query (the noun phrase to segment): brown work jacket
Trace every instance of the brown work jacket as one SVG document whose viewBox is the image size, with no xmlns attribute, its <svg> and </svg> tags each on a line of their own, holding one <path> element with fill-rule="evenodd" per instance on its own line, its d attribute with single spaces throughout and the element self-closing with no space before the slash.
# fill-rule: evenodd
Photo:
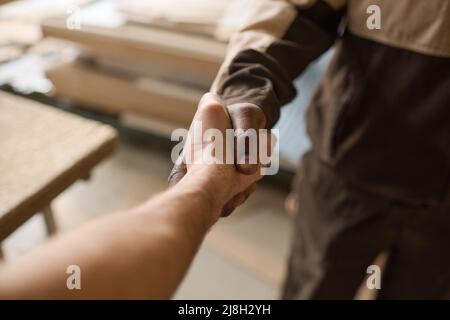
<svg viewBox="0 0 450 320">
<path fill-rule="evenodd" d="M 401 201 L 424 203 L 439 201 L 448 193 L 450 177 L 450 0 L 255 0 L 248 22 L 232 38 L 226 59 L 211 90 L 219 93 L 227 104 L 246 102 L 258 105 L 265 113 L 270 127 L 277 121 L 281 106 L 291 101 L 297 95 L 292 81 L 314 60 L 334 45 L 334 56 L 312 100 L 307 113 L 307 128 L 312 141 L 314 154 L 348 182 Z M 373 23 L 378 18 L 380 30 Z M 287 140 L 296 137 L 280 137 Z"/>
</svg>

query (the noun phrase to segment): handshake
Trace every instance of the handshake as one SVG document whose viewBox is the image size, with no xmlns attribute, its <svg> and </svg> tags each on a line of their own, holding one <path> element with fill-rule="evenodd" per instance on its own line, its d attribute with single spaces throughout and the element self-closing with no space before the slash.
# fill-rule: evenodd
<svg viewBox="0 0 450 320">
<path fill-rule="evenodd" d="M 226 107 L 218 96 L 208 92 L 203 97 L 200 102 L 189 131 L 182 129 L 175 130 L 172 136 L 172 140 L 183 140 L 172 150 L 172 159 L 175 165 L 169 177 L 169 185 L 173 186 L 182 180 L 188 180 L 200 187 L 213 208 L 212 224 L 221 216 L 227 216 L 245 201 L 255 189 L 257 181 L 265 175 L 275 174 L 278 170 L 278 148 L 276 148 L 276 139 L 272 132 L 265 129 L 266 121 L 264 113 L 258 106 L 248 103 L 234 104 Z"/>
</svg>

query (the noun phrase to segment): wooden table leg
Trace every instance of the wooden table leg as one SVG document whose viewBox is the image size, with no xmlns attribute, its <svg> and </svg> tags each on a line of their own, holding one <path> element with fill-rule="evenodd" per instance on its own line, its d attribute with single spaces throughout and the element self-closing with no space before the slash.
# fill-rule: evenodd
<svg viewBox="0 0 450 320">
<path fill-rule="evenodd" d="M 51 207 L 51 205 L 47 205 L 42 211 L 44 218 L 47 231 L 47 234 L 50 236 L 55 234 L 57 230 L 56 222 L 55 221 L 53 211 Z"/>
</svg>

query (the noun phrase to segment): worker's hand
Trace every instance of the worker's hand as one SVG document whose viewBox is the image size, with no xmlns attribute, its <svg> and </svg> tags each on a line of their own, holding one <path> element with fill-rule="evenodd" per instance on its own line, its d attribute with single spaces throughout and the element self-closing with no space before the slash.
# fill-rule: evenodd
<svg viewBox="0 0 450 320">
<path fill-rule="evenodd" d="M 256 130 L 265 128 L 266 120 L 264 113 L 258 106 L 248 103 L 241 103 L 227 106 L 230 124 L 234 130 L 239 129 L 246 130 L 252 128 Z M 239 148 L 235 147 L 235 153 L 234 157 L 237 170 L 244 175 L 253 175 L 259 171 L 258 157 L 257 150 L 253 149 L 245 148 L 245 161 L 237 158 L 236 152 Z M 254 190 L 257 185 L 251 185 L 248 189 L 238 194 L 226 204 L 221 215 L 228 216 L 238 206 L 243 203 Z M 182 154 L 179 160 L 175 165 L 169 177 L 169 185 L 172 186 L 178 183 L 188 171 Z M 199 105 L 208 104 L 212 101 L 219 104 L 223 107 L 224 105 L 216 95 L 210 94 L 206 94 Z M 238 135 L 235 142 L 235 146 L 245 143 L 245 135 Z M 269 138 L 268 143 L 272 143 Z"/>
<path fill-rule="evenodd" d="M 242 168 L 246 174 L 243 174 L 236 169 L 235 162 L 226 164 L 227 147 L 226 138 L 226 129 L 232 129 L 232 124 L 228 111 L 220 100 L 216 95 L 210 93 L 205 95 L 201 100 L 196 114 L 193 120 L 183 152 L 181 156 L 184 160 L 182 164 L 178 164 L 177 168 L 182 168 L 181 171 L 174 170 L 169 180 L 171 184 L 177 182 L 181 179 L 188 179 L 193 180 L 198 184 L 203 186 L 212 196 L 216 204 L 219 204 L 221 215 L 225 216 L 229 214 L 238 206 L 244 202 L 255 189 L 255 183 L 261 178 L 259 164 L 253 164 L 251 169 L 247 166 Z M 212 139 L 204 139 L 204 133 L 209 129 L 215 129 L 223 136 L 222 152 L 211 152 L 213 143 Z M 195 124 L 201 124 L 201 134 L 197 131 L 194 136 Z M 223 164 L 217 164 L 221 159 Z M 235 142 L 231 140 L 231 145 Z M 235 159 L 234 156 L 230 159 Z"/>
</svg>

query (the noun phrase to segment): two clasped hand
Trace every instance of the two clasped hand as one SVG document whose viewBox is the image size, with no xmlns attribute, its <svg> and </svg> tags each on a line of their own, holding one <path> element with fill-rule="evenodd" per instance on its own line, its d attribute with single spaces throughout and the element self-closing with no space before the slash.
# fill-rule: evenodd
<svg viewBox="0 0 450 320">
<path fill-rule="evenodd" d="M 204 95 L 199 104 L 197 112 L 193 120 L 185 147 L 169 177 L 169 185 L 175 185 L 184 178 L 198 180 L 199 185 L 205 186 L 214 207 L 219 211 L 219 215 L 213 218 L 218 219 L 220 215 L 227 216 L 237 207 L 243 203 L 256 188 L 256 183 L 261 177 L 260 163 L 248 161 L 251 156 L 258 158 L 246 146 L 245 161 L 237 161 L 236 155 L 230 158 L 235 160 L 234 163 L 212 164 L 205 163 L 205 152 L 211 150 L 207 145 L 213 141 L 199 140 L 198 136 L 194 138 L 194 123 L 200 123 L 203 134 L 209 129 L 217 129 L 223 136 L 224 146 L 222 156 L 226 158 L 227 149 L 226 139 L 230 137 L 226 133 L 226 129 L 242 129 L 241 132 L 251 129 L 259 130 L 265 128 L 265 116 L 260 108 L 251 104 L 237 104 L 226 107 L 217 95 L 209 93 Z M 235 146 L 245 142 L 245 135 L 238 134 L 233 137 Z M 189 152 L 189 161 L 185 161 Z M 237 148 L 233 148 L 235 153 Z"/>
</svg>

